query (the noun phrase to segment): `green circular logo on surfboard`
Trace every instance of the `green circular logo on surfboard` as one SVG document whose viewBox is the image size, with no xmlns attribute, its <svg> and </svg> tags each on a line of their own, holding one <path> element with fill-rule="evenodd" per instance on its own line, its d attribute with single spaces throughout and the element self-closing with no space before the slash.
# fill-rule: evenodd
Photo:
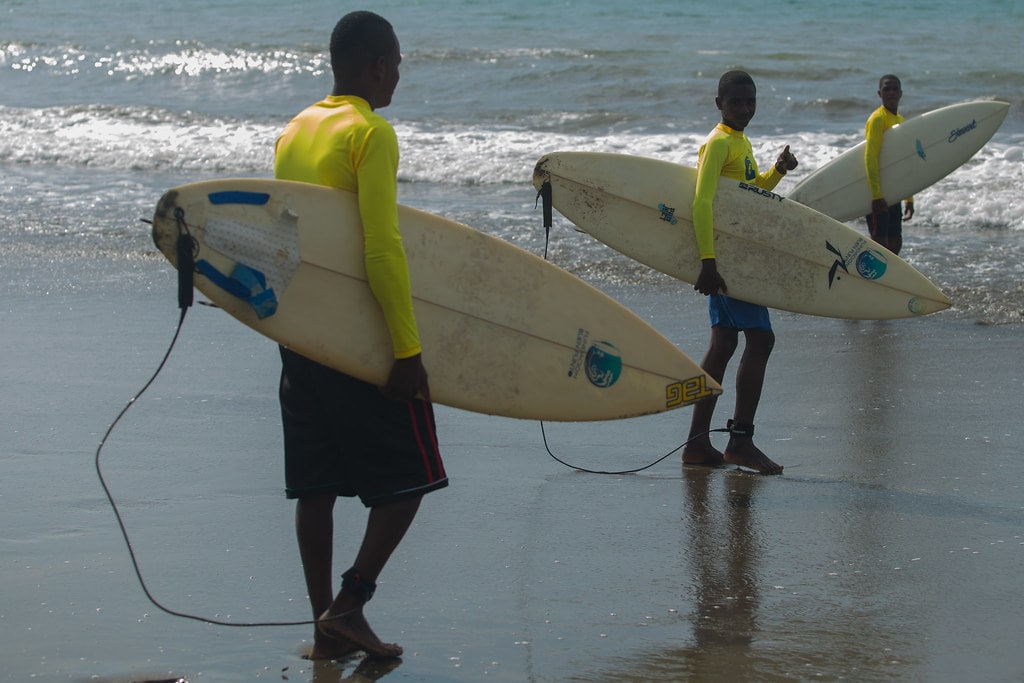
<svg viewBox="0 0 1024 683">
<path fill-rule="evenodd" d="M 603 388 L 609 387 L 615 383 L 621 374 L 622 366 L 621 354 L 615 346 L 608 342 L 600 341 L 591 345 L 587 352 L 585 362 L 585 371 L 590 382 L 596 386 Z"/>
<path fill-rule="evenodd" d="M 880 251 L 871 249 L 861 252 L 858 256 L 856 262 L 856 266 L 858 274 L 865 279 L 876 280 L 883 276 L 887 267 L 887 261 L 884 255 Z"/>
</svg>

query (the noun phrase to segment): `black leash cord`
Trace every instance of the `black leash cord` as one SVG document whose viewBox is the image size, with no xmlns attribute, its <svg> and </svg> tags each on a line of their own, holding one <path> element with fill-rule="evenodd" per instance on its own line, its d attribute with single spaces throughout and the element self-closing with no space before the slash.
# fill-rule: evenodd
<svg viewBox="0 0 1024 683">
<path fill-rule="evenodd" d="M 137 580 L 146 597 L 156 608 L 169 615 L 214 625 L 245 628 L 314 625 L 318 620 L 251 622 L 230 622 L 179 611 L 165 606 L 150 591 L 143 577 L 134 548 L 120 512 L 104 477 L 100 463 L 102 451 L 116 426 L 132 406 L 150 387 L 164 368 L 178 340 L 188 309 L 193 304 L 192 289 L 192 277 L 194 270 L 195 242 L 189 233 L 183 212 L 179 207 L 174 214 L 180 228 L 176 247 L 178 262 L 178 298 L 181 311 L 176 329 L 168 348 L 154 373 L 137 393 L 129 400 L 106 430 L 95 452 L 94 463 L 97 476 L 113 512 L 130 557 Z M 635 473 L 653 467 L 704 434 L 689 440 L 648 465 L 634 469 L 618 471 L 598 471 L 575 466 L 565 462 L 554 455 L 549 446 L 543 420 L 540 424 L 545 448 L 551 457 L 562 465 L 585 473 L 618 475 Z M 544 195 L 548 206 L 550 199 L 550 184 L 539 196 Z M 727 431 L 729 429 L 713 429 L 706 433 Z M 545 212 L 550 225 L 549 208 Z M 332 618 L 344 618 L 347 613 Z M 545 245 L 545 261 L 547 257 L 547 249 Z"/>
<path fill-rule="evenodd" d="M 730 429 L 724 428 L 712 429 L 706 432 L 693 437 L 685 442 L 649 464 L 644 466 L 632 469 L 617 471 L 605 471 L 588 469 L 567 463 L 554 455 L 549 446 L 543 421 L 540 421 L 541 430 L 544 446 L 551 458 L 563 465 L 581 472 L 593 474 L 616 475 L 633 474 L 650 468 L 658 464 L 673 454 L 684 448 L 690 443 L 709 434 L 716 432 L 728 432 Z"/>
<path fill-rule="evenodd" d="M 565 466 L 584 473 L 618 475 L 635 473 L 648 469 L 661 462 L 693 441 L 714 432 L 729 432 L 728 428 L 711 429 L 707 432 L 693 437 L 646 466 L 633 469 L 618 471 L 602 471 L 592 470 L 572 465 L 558 458 L 551 450 L 549 446 L 543 421 L 539 421 L 545 448 L 550 456 L 556 461 Z M 549 175 L 542 183 L 535 198 L 535 209 L 540 201 L 542 208 L 543 226 L 545 230 L 545 242 L 543 256 L 544 260 L 548 261 L 548 249 L 550 238 L 550 229 L 552 225 L 552 188 Z"/>
<path fill-rule="evenodd" d="M 214 625 L 237 627 L 258 627 L 311 625 L 317 623 L 313 620 L 299 621 L 254 622 L 245 623 L 224 621 L 183 612 L 169 608 L 157 600 L 146 585 L 131 541 L 117 505 L 103 475 L 100 463 L 101 453 L 115 427 L 131 407 L 149 388 L 163 369 L 175 345 L 181 331 L 187 309 L 183 307 L 173 339 L 167 351 L 153 375 L 137 393 L 128 402 L 105 432 L 95 454 L 94 462 L 97 475 L 114 514 L 133 566 L 136 577 L 146 597 L 158 609 L 170 615 Z"/>
<path fill-rule="evenodd" d="M 195 241 L 188 232 L 183 213 L 179 207 L 175 214 L 179 227 L 179 234 L 176 246 L 178 259 L 178 295 L 181 311 L 176 330 L 166 352 L 153 375 L 122 409 L 104 433 L 95 453 L 94 464 L 99 481 L 114 514 L 133 566 L 136 577 L 146 597 L 158 609 L 170 615 L 214 625 L 237 627 L 259 627 L 313 625 L 317 622 L 313 620 L 295 621 L 249 622 L 229 622 L 178 611 L 165 606 L 154 597 L 145 582 L 131 541 L 117 505 L 103 475 L 100 463 L 101 453 L 114 429 L 132 406 L 149 388 L 163 369 L 173 350 L 181 332 L 187 311 L 192 303 L 192 279 L 194 268 Z"/>
</svg>

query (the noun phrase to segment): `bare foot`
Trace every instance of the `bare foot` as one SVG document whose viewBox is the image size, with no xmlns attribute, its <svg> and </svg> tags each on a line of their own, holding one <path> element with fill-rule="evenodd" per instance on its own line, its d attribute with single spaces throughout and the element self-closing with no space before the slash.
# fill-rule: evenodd
<svg viewBox="0 0 1024 683">
<path fill-rule="evenodd" d="M 351 643 L 363 650 L 371 657 L 384 658 L 397 658 L 403 653 L 403 648 L 393 643 L 385 643 L 378 638 L 367 622 L 361 607 L 343 612 L 337 615 L 331 613 L 330 609 L 324 612 L 316 624 L 321 633 L 339 641 Z"/>
<path fill-rule="evenodd" d="M 682 463 L 688 465 L 694 465 L 712 467 L 723 467 L 725 464 L 723 453 L 714 448 L 709 439 L 705 439 L 692 442 L 683 448 L 682 455 Z"/>
<path fill-rule="evenodd" d="M 756 446 L 750 438 L 733 436 L 730 440 L 723 455 L 725 462 L 737 466 L 755 470 L 765 475 L 777 475 L 783 473 L 783 467 L 770 459 Z"/>
<path fill-rule="evenodd" d="M 360 647 L 349 640 L 325 634 L 317 627 L 314 637 L 313 647 L 308 652 L 303 654 L 303 658 L 311 660 L 343 660 L 361 651 Z"/>
</svg>

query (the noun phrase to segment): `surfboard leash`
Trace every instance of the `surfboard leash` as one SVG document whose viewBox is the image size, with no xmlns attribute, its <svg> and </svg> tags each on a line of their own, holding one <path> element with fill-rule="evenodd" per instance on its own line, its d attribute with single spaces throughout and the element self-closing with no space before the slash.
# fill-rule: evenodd
<svg viewBox="0 0 1024 683">
<path fill-rule="evenodd" d="M 545 229 L 545 241 L 543 257 L 547 261 L 550 232 L 553 221 L 552 210 L 553 206 L 552 201 L 552 188 L 550 180 L 550 175 L 547 173 L 535 198 L 535 210 L 538 202 L 542 202 L 543 226 Z"/>
<path fill-rule="evenodd" d="M 730 432 L 729 428 L 712 429 L 690 439 L 649 464 L 638 468 L 619 471 L 608 471 L 592 470 L 567 463 L 554 455 L 548 443 L 544 422 L 540 421 L 542 437 L 545 448 L 550 456 L 556 461 L 565 466 L 585 473 L 617 475 L 636 473 L 650 468 L 666 459 L 676 452 L 684 448 L 694 440 L 715 432 Z M 548 260 L 548 248 L 550 240 L 550 232 L 553 222 L 552 186 L 549 173 L 546 173 L 535 198 L 535 210 L 539 202 L 542 206 L 543 224 L 545 231 L 545 240 L 543 256 L 544 260 Z"/>
<path fill-rule="evenodd" d="M 637 468 L 619 471 L 608 471 L 592 470 L 567 463 L 554 455 L 548 443 L 544 422 L 540 421 L 541 432 L 544 445 L 549 455 L 556 461 L 565 466 L 585 473 L 618 475 L 635 473 L 648 469 L 661 462 L 693 441 L 714 432 L 730 432 L 729 428 L 713 429 L 694 437 L 673 449 L 650 464 Z M 553 222 L 552 186 L 549 173 L 545 173 L 545 177 L 538 190 L 535 200 L 535 210 L 539 202 L 542 206 L 543 224 L 545 231 L 545 240 L 543 256 L 544 260 L 548 261 L 548 248 L 550 240 L 550 232 Z"/>
<path fill-rule="evenodd" d="M 565 466 L 581 472 L 593 474 L 616 475 L 633 474 L 650 468 L 660 463 L 678 451 L 680 451 L 690 443 L 698 439 L 717 432 L 731 432 L 731 427 L 711 429 L 701 434 L 696 435 L 649 464 L 636 468 L 617 471 L 611 471 L 595 470 L 589 469 L 568 463 L 554 455 L 548 443 L 545 426 L 543 421 L 539 421 L 544 445 L 546 450 L 552 459 Z"/>
<path fill-rule="evenodd" d="M 178 278 L 178 299 L 180 315 L 173 337 L 164 355 L 153 374 L 120 411 L 105 432 L 95 452 L 94 465 L 101 486 L 113 512 L 129 555 L 138 583 L 150 603 L 166 614 L 213 625 L 250 628 L 259 627 L 316 625 L 317 620 L 253 622 L 230 622 L 179 611 L 162 604 L 151 592 L 145 581 L 131 540 L 119 509 L 107 484 L 100 465 L 101 454 L 110 436 L 125 414 L 150 387 L 164 368 L 179 338 L 188 309 L 193 303 L 193 281 L 196 255 L 198 246 L 188 229 L 183 210 L 178 208 L 175 215 L 179 230 L 176 246 Z M 344 613 L 328 620 L 344 618 L 349 613 Z M 152 222 L 142 218 L 147 224 Z"/>
</svg>

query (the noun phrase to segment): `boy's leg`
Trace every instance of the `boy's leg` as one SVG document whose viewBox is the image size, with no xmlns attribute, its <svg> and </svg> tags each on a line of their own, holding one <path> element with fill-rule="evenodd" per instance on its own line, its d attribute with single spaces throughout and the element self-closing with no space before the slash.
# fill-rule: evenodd
<svg viewBox="0 0 1024 683">
<path fill-rule="evenodd" d="M 767 363 L 774 346 L 775 338 L 773 331 L 760 329 L 744 330 L 745 347 L 738 366 L 736 376 L 736 403 L 733 418 L 735 422 L 743 424 L 753 424 L 761 396 Z"/>
<path fill-rule="evenodd" d="M 902 241 L 903 202 L 898 202 L 892 207 L 890 207 L 889 232 L 889 238 L 887 246 L 894 254 L 899 254 L 902 247 Z"/>
<path fill-rule="evenodd" d="M 296 505 L 296 534 L 306 582 L 308 594 L 315 618 L 319 616 L 333 601 L 332 576 L 333 528 L 333 510 L 336 497 L 332 494 L 322 494 L 298 499 Z"/>
<path fill-rule="evenodd" d="M 890 251 L 898 255 L 902 246 L 902 203 L 898 203 L 889 207 L 887 211 L 876 214 L 867 214 L 866 220 L 871 238 Z"/>
<path fill-rule="evenodd" d="M 322 494 L 298 499 L 296 505 L 296 534 L 309 598 L 315 620 L 330 606 L 334 599 L 332 584 L 333 520 L 333 511 L 336 498 L 333 494 Z M 358 647 L 345 639 L 329 637 L 314 627 L 313 647 L 307 656 L 313 660 L 341 658 L 358 651 Z"/>
<path fill-rule="evenodd" d="M 320 629 L 336 638 L 353 642 L 371 656 L 389 658 L 401 656 L 403 650 L 398 644 L 382 642 L 371 629 L 363 614 L 362 607 L 372 594 L 378 576 L 410 526 L 421 502 L 421 497 L 414 497 L 371 508 L 363 541 L 353 567 L 347 572 L 341 589 L 331 605 L 321 616 Z"/>
<path fill-rule="evenodd" d="M 682 452 L 682 460 L 684 464 L 718 466 L 724 463 L 723 454 L 713 447 L 708 433 L 718 398 L 717 394 L 694 404 L 688 441 Z M 710 345 L 701 365 L 702 369 L 721 384 L 729 361 L 734 353 L 738 343 L 738 329 L 718 325 L 712 328 Z"/>
<path fill-rule="evenodd" d="M 723 456 L 725 462 L 759 471 L 764 474 L 780 474 L 783 470 L 782 466 L 772 461 L 753 444 L 753 426 L 762 391 L 767 363 L 773 348 L 775 339 L 773 331 L 760 329 L 744 330 L 745 338 L 745 348 L 737 369 L 736 386 L 736 402 L 733 419 L 733 430 Z"/>
</svg>

